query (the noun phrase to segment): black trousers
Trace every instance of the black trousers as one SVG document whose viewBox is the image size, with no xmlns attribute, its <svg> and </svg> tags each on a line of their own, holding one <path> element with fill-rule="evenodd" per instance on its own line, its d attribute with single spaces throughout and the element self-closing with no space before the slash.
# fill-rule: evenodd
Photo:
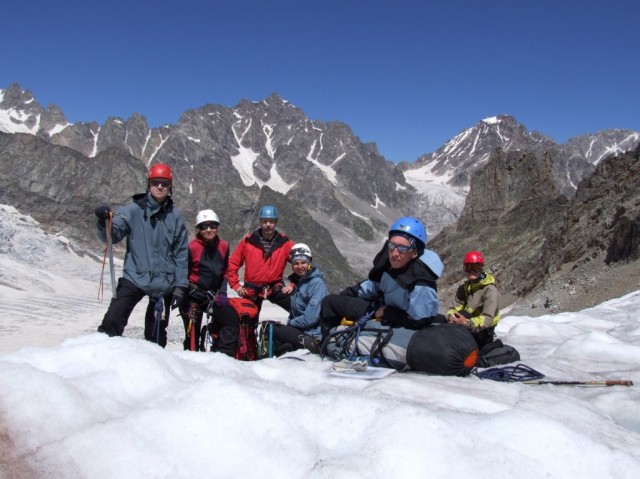
<svg viewBox="0 0 640 479">
<path fill-rule="evenodd" d="M 338 326 L 343 318 L 355 321 L 363 317 L 368 311 L 371 305 L 371 301 L 362 298 L 335 294 L 331 294 L 324 297 L 321 304 L 321 319 L 320 323 L 323 340 L 330 332 L 330 330 Z"/>
<path fill-rule="evenodd" d="M 472 335 L 477 344 L 479 349 L 482 350 L 483 347 L 493 342 L 495 338 L 495 327 L 492 327 L 485 329 L 478 332 L 472 333 Z"/>
<path fill-rule="evenodd" d="M 234 358 L 238 345 L 240 330 L 240 319 L 236 310 L 231 305 L 215 308 L 211 322 L 209 325 L 209 333 L 218 332 L 218 343 L 214 351 L 220 352 Z"/>
<path fill-rule="evenodd" d="M 279 306 L 289 313 L 290 307 L 291 299 L 289 294 L 285 294 L 280 291 L 276 291 L 269 295 L 266 299 L 271 302 Z M 248 298 L 255 303 L 259 310 L 261 310 L 262 304 L 264 299 L 257 296 Z"/>
<path fill-rule="evenodd" d="M 273 327 L 273 340 L 275 344 L 275 352 L 276 356 L 292 350 L 296 350 L 304 348 L 308 349 L 313 353 L 319 353 L 319 345 L 315 338 L 305 333 L 294 327 L 275 322 L 271 322 L 271 327 Z"/>
<path fill-rule="evenodd" d="M 145 292 L 130 281 L 124 278 L 120 278 L 118 282 L 116 293 L 116 297 L 111 300 L 109 307 L 98 330 L 110 336 L 122 336 L 125 328 L 128 324 L 128 320 L 135 306 L 146 296 Z M 157 343 L 164 348 L 167 343 L 167 335 L 166 331 L 169 321 L 171 294 L 163 297 L 164 313 L 159 325 L 159 335 L 156 329 L 155 306 L 154 301 L 150 301 L 145 314 L 145 321 L 144 336 L 146 340 Z"/>
</svg>

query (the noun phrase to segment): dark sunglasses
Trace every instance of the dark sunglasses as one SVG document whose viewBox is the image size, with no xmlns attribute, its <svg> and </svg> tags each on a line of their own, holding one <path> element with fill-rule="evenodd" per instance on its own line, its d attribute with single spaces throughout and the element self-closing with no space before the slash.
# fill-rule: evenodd
<svg viewBox="0 0 640 479">
<path fill-rule="evenodd" d="M 416 248 L 415 247 L 414 245 L 399 245 L 392 242 L 388 242 L 387 245 L 388 250 L 392 251 L 396 249 L 401 253 L 406 253 Z"/>
<path fill-rule="evenodd" d="M 205 231 L 209 229 L 214 230 L 218 229 L 219 224 L 215 223 L 204 223 L 206 224 L 201 224 L 196 227 L 201 231 Z"/>
<path fill-rule="evenodd" d="M 483 272 L 483 266 L 478 266 L 467 264 L 465 264 L 463 268 L 465 273 L 470 274 L 479 274 Z"/>
<path fill-rule="evenodd" d="M 150 180 L 150 185 L 153 187 L 158 187 L 169 188 L 171 185 L 171 181 L 167 180 L 159 180 L 154 179 Z"/>
</svg>

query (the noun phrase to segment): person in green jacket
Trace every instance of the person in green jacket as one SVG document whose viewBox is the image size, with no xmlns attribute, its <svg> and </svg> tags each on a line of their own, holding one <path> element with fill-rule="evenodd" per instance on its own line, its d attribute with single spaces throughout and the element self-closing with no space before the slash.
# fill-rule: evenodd
<svg viewBox="0 0 640 479">
<path fill-rule="evenodd" d="M 465 282 L 460 285 L 456 293 L 453 307 L 447 311 L 447 322 L 462 325 L 468 328 L 476 341 L 479 349 L 488 344 L 493 342 L 495 338 L 495 327 L 500 319 L 499 305 L 500 301 L 500 293 L 496 285 L 496 281 L 493 275 L 484 271 L 485 259 L 479 251 L 471 251 L 465 254 L 463 262 L 464 271 L 467 278 Z"/>
</svg>

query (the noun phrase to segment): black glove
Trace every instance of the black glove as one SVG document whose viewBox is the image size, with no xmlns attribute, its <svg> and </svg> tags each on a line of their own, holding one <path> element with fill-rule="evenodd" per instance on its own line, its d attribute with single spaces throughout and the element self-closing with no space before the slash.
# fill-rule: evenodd
<svg viewBox="0 0 640 479">
<path fill-rule="evenodd" d="M 182 304 L 184 296 L 185 290 L 185 288 L 180 287 L 176 287 L 173 292 L 172 298 L 171 301 L 171 308 L 172 310 L 178 308 Z"/>
<path fill-rule="evenodd" d="M 107 227 L 106 226 L 106 221 L 109 217 L 111 212 L 110 208 L 107 206 L 101 206 L 97 208 L 96 207 L 95 214 L 98 219 L 98 224 L 103 228 Z"/>
</svg>

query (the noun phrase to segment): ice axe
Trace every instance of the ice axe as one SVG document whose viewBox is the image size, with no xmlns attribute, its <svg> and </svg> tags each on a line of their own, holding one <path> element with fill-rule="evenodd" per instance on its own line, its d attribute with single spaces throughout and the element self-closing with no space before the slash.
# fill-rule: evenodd
<svg viewBox="0 0 640 479">
<path fill-rule="evenodd" d="M 633 386 L 633 382 L 630 380 L 590 380 L 584 381 L 562 380 L 534 380 L 530 381 L 523 381 L 523 384 L 536 385 L 543 385 L 547 384 L 554 385 L 579 386 Z"/>
</svg>

